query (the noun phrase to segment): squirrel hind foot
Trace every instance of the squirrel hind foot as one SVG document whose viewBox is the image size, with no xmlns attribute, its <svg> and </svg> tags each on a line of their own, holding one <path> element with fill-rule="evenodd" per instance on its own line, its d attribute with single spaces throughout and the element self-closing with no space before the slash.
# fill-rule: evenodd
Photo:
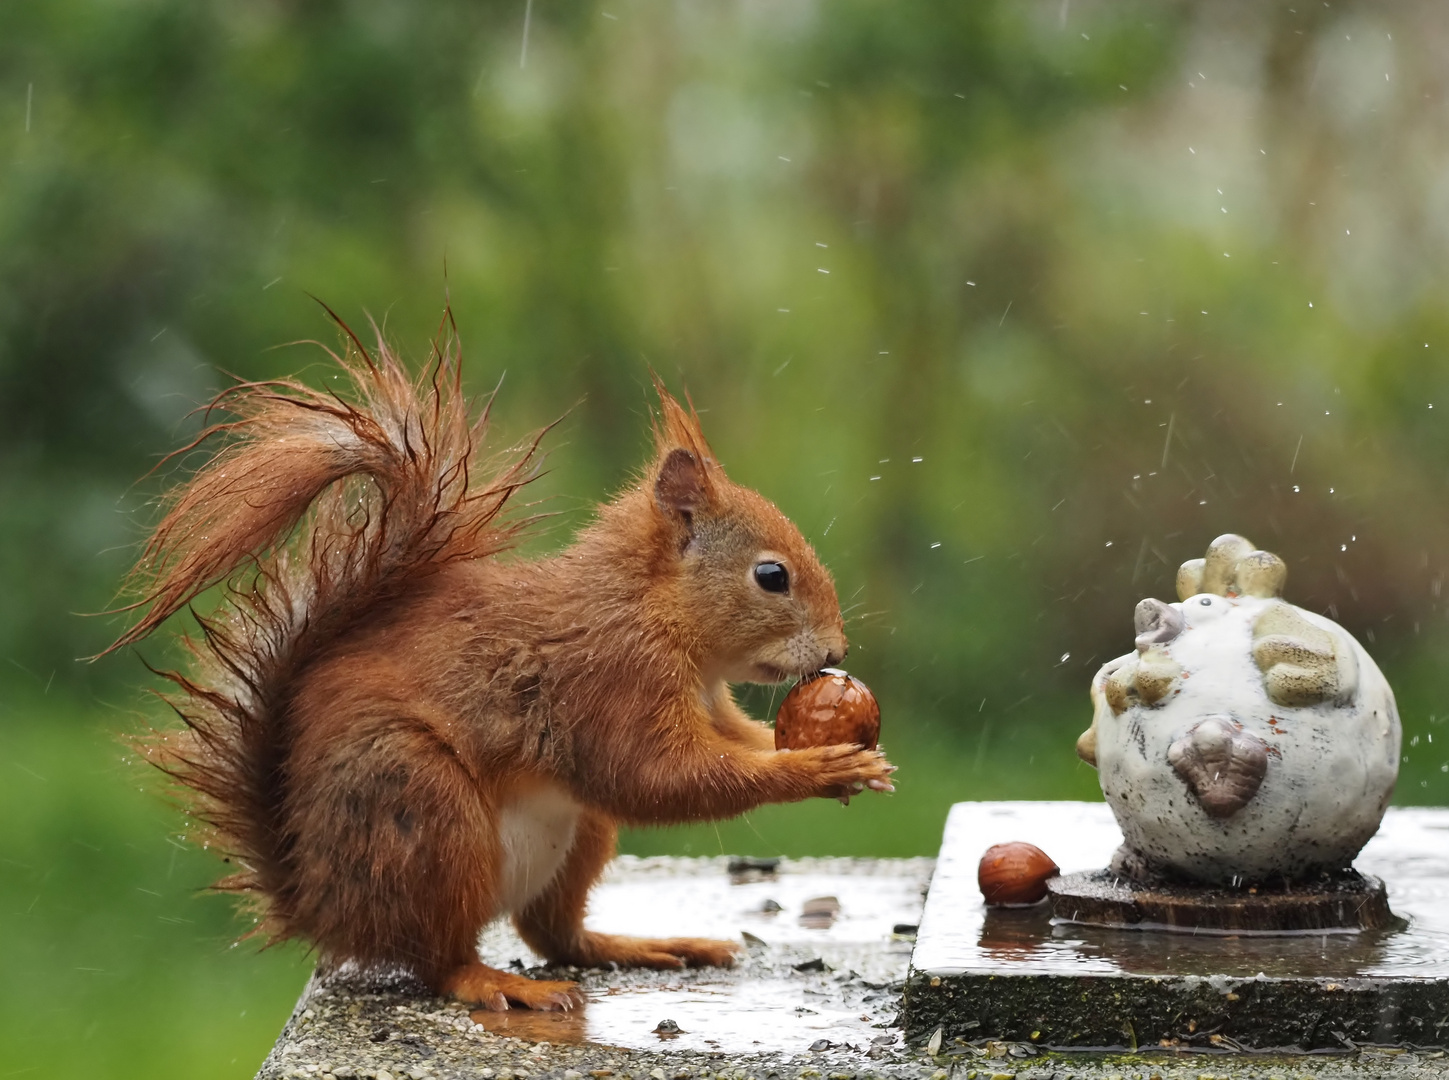
<svg viewBox="0 0 1449 1080">
<path fill-rule="evenodd" d="M 460 1001 L 492 1011 L 505 1011 L 514 1007 L 540 1011 L 569 1011 L 584 1004 L 584 997 L 575 982 L 536 980 L 522 975 L 501 971 L 478 962 L 470 962 L 454 970 L 441 984 L 441 992 Z"/>
<path fill-rule="evenodd" d="M 675 970 L 686 967 L 732 967 L 740 947 L 733 942 L 713 939 L 690 937 L 663 939 L 642 938 L 617 935 L 595 934 L 587 944 L 588 963 L 592 966 L 616 964 L 622 967 L 638 967 L 665 970 Z"/>
</svg>

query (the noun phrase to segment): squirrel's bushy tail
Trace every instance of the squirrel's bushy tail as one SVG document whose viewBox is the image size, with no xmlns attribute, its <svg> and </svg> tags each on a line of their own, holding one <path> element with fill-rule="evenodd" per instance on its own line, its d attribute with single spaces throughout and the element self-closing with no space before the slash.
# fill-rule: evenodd
<svg viewBox="0 0 1449 1080">
<path fill-rule="evenodd" d="M 343 325 L 348 345 L 336 360 L 346 392 L 318 391 L 291 380 L 240 384 L 220 394 L 210 407 L 231 417 L 208 427 L 190 448 L 215 435 L 229 440 L 202 469 L 169 495 L 166 511 L 131 575 L 141 619 L 111 646 L 111 650 L 139 641 L 206 590 L 220 585 L 223 601 L 213 614 L 197 616 L 202 636 L 187 642 L 194 659 L 187 672 L 163 672 L 180 690 L 170 701 L 190 730 L 143 742 L 147 757 L 194 793 L 195 815 L 215 833 L 214 841 L 240 868 L 218 887 L 261 894 L 271 932 L 285 934 L 289 841 L 279 815 L 284 798 L 281 769 L 288 741 L 286 704 L 297 677 L 316 652 L 410 582 L 454 560 L 485 557 L 506 548 L 527 520 L 500 521 L 508 497 L 533 476 L 537 438 L 507 455 L 479 480 L 487 407 L 474 417 L 461 388 L 457 341 L 446 319 L 427 372 L 413 379 L 380 337 L 371 351 Z"/>
</svg>

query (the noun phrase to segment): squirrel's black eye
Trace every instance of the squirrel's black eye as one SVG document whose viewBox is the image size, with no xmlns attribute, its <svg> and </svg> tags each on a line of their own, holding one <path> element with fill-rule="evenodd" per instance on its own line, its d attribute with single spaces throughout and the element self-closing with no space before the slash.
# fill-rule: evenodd
<svg viewBox="0 0 1449 1080">
<path fill-rule="evenodd" d="M 754 572 L 755 579 L 759 586 L 768 592 L 783 593 L 787 591 L 789 586 L 789 574 L 784 566 L 776 562 L 762 562 L 755 567 Z"/>
</svg>

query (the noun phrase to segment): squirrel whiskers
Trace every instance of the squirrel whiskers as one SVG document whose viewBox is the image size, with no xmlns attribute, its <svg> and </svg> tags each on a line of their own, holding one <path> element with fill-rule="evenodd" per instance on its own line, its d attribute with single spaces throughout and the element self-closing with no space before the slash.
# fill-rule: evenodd
<svg viewBox="0 0 1449 1080">
<path fill-rule="evenodd" d="M 728 480 L 693 415 L 662 390 L 652 464 L 559 555 L 533 561 L 501 556 L 528 521 L 503 516 L 509 498 L 533 476 L 537 439 L 488 469 L 481 459 L 488 410 L 474 417 L 461 389 L 457 348 L 450 337 L 424 376 L 412 379 L 381 339 L 371 351 L 349 332 L 347 349 L 335 358 L 348 382 L 347 394 L 317 391 L 293 380 L 239 384 L 215 402 L 233 418 L 207 429 L 229 441 L 173 495 L 133 574 L 141 617 L 111 648 L 140 641 L 208 588 L 223 585 L 221 610 L 203 618 L 188 671 L 169 674 L 186 731 L 157 738 L 148 756 L 195 794 L 196 812 L 242 869 L 219 884 L 257 898 L 268 934 L 311 941 L 324 962 L 408 968 L 435 989 L 490 1007 L 570 1008 L 576 989 L 494 970 L 477 962 L 476 935 L 491 918 L 510 914 L 526 942 L 555 962 L 665 966 L 730 963 L 733 945 L 702 939 L 637 940 L 584 929 L 586 894 L 614 851 L 616 825 L 727 817 L 758 805 L 869 787 L 888 790 L 891 767 L 880 754 L 847 745 L 777 753 L 769 730 L 737 709 L 728 681 L 776 682 L 840 661 L 846 645 L 833 583 L 799 532 L 765 498 Z"/>
</svg>

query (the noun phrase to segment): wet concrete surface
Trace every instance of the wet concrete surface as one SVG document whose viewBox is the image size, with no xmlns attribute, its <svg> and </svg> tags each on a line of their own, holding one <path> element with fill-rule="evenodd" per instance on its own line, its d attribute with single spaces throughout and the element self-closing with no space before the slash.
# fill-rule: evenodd
<svg viewBox="0 0 1449 1080">
<path fill-rule="evenodd" d="M 609 1060 L 608 1055 L 633 1052 L 674 1063 L 672 1078 L 683 1061 L 715 1061 L 736 1057 L 814 1060 L 827 1051 L 875 1061 L 902 1043 L 894 1023 L 933 860 L 806 859 L 731 868 L 729 859 L 618 859 L 592 897 L 588 925 L 601 931 L 652 936 L 714 936 L 743 944 L 736 967 L 675 972 L 586 970 L 545 967 L 505 923 L 488 928 L 479 948 L 486 963 L 547 978 L 576 979 L 588 998 L 583 1008 L 564 1014 L 471 1011 L 430 997 L 406 979 L 376 980 L 345 972 L 313 980 L 259 1076 L 380 1076 L 380 1069 L 393 1075 L 478 1076 L 481 1070 L 536 1073 L 538 1046 L 556 1060 Z"/>
<path fill-rule="evenodd" d="M 881 1076 L 895 1080 L 1210 1080 L 1226 1076 L 1289 1080 L 1375 1077 L 1449 1079 L 1449 1061 L 1440 1053 L 1361 1048 L 1329 1054 L 1238 1054 L 1213 1045 L 1136 1053 L 1057 1053 L 1031 1042 L 988 1039 L 980 1032 L 933 1032 L 910 1047 L 902 1037 L 899 1016 L 911 949 L 908 931 L 921 918 L 921 894 L 933 871 L 932 860 L 799 860 L 782 862 L 774 875 L 757 869 L 731 875 L 726 859 L 621 859 L 597 891 L 589 923 L 602 931 L 660 934 L 708 934 L 750 942 L 735 969 L 670 973 L 532 968 L 537 960 L 505 925 L 489 928 L 481 947 L 486 961 L 505 968 L 515 962 L 543 977 L 578 978 L 588 996 L 584 1010 L 563 1017 L 517 1012 L 485 1016 L 429 994 L 405 978 L 367 979 L 345 972 L 311 981 L 259 1076 L 268 1080 L 299 1078 L 562 1080 L 842 1080 Z"/>
</svg>

